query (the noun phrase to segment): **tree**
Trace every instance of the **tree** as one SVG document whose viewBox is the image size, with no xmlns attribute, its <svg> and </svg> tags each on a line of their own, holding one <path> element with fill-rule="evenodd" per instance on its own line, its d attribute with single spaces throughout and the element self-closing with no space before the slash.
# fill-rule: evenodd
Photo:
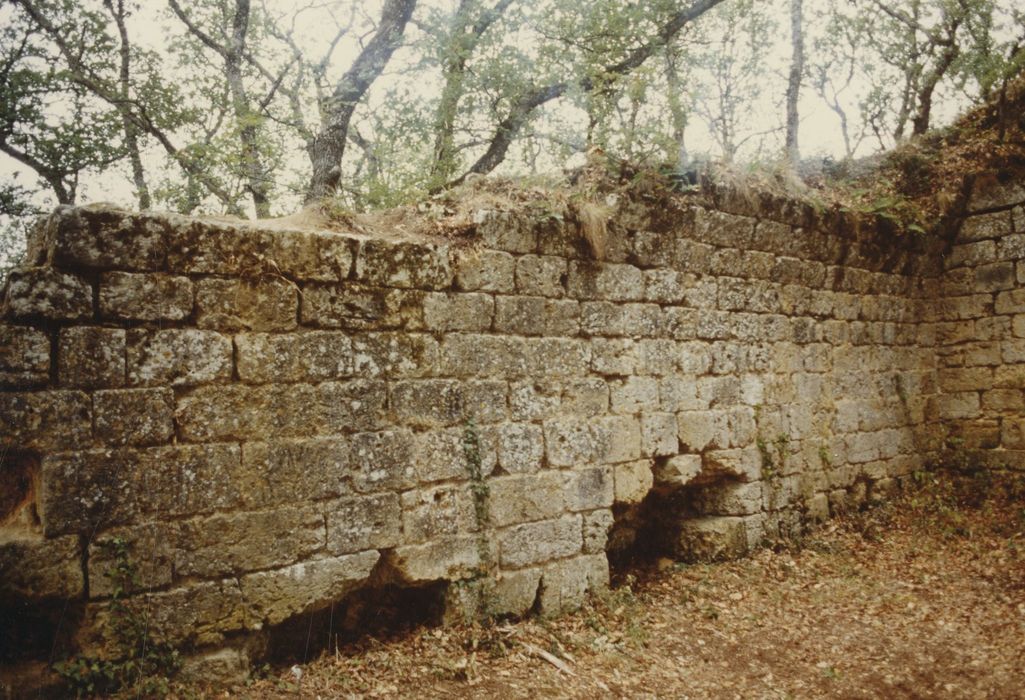
<svg viewBox="0 0 1025 700">
<path fill-rule="evenodd" d="M 787 160 L 794 166 L 800 161 L 800 155 L 798 139 L 799 125 L 798 105 L 800 94 L 801 83 L 804 71 L 804 38 L 802 22 L 803 0 L 790 0 L 790 8 L 792 55 L 786 97 L 786 129 L 785 144 Z"/>
</svg>

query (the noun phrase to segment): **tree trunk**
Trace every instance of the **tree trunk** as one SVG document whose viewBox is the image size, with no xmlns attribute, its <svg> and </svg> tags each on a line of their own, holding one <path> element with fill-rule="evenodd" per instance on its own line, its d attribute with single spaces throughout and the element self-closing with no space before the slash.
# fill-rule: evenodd
<svg viewBox="0 0 1025 700">
<path fill-rule="evenodd" d="M 323 121 L 321 129 L 307 148 L 312 167 L 312 175 L 304 201 L 309 202 L 332 196 L 337 189 L 341 174 L 341 163 L 348 137 L 349 125 L 357 105 L 376 78 L 380 75 L 399 43 L 416 4 L 416 0 L 386 0 L 377 30 L 350 68 L 337 83 L 331 95 L 323 100 L 321 106 Z"/>
<path fill-rule="evenodd" d="M 800 159 L 798 136 L 799 126 L 799 117 L 798 106 L 801 83 L 804 67 L 804 45 L 802 21 L 802 10 L 803 0 L 791 0 L 791 18 L 792 54 L 786 98 L 786 157 L 792 166 L 796 166 Z"/>
<path fill-rule="evenodd" d="M 139 147 L 139 130 L 123 108 L 120 112 L 126 145 L 132 170 L 132 177 L 140 209 L 150 209 L 152 204 Z M 119 33 L 120 43 L 119 90 L 121 100 L 127 104 L 130 99 L 130 70 L 131 48 L 126 26 L 124 4 L 123 0 L 117 0 L 116 7 L 113 0 L 105 0 L 104 4 L 112 15 Z"/>
</svg>

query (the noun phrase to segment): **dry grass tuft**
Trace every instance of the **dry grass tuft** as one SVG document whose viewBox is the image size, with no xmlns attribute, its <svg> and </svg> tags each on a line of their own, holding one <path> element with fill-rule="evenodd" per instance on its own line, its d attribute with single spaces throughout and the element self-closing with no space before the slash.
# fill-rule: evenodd
<svg viewBox="0 0 1025 700">
<path fill-rule="evenodd" d="M 608 223 L 611 212 L 610 207 L 591 201 L 575 202 L 572 208 L 572 214 L 577 224 L 578 233 L 587 243 L 593 256 L 597 260 L 603 260 L 606 252 L 608 235 Z"/>
</svg>

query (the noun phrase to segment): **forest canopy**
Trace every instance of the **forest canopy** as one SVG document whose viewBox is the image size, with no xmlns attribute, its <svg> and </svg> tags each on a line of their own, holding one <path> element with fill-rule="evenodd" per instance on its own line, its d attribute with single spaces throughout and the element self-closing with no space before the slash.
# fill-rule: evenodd
<svg viewBox="0 0 1025 700">
<path fill-rule="evenodd" d="M 889 149 L 998 94 L 1025 66 L 1025 14 L 1014 0 L 593 0 L 300 0 L 3 0 L 0 10 L 0 211 L 6 231 L 0 252 L 14 250 L 24 218 L 59 203 L 110 200 L 140 208 L 264 217 L 293 212 L 305 202 L 329 198 L 353 212 L 385 207 L 433 194 L 480 174 L 531 175 L 558 172 L 591 148 L 630 162 L 683 170 L 697 161 L 798 164 L 804 159 L 841 163 Z"/>
</svg>

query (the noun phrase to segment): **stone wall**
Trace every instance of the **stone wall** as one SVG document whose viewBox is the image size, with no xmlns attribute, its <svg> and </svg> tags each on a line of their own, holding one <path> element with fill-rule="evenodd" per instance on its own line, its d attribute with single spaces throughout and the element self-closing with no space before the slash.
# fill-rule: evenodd
<svg viewBox="0 0 1025 700">
<path fill-rule="evenodd" d="M 1006 176 L 1003 181 L 991 175 L 977 177 L 972 185 L 966 213 L 948 255 L 944 258 L 944 272 L 940 280 L 941 303 L 937 306 L 937 377 L 941 393 L 930 415 L 941 421 L 945 463 L 958 465 L 1025 468 L 1025 287 L 1025 189 L 1020 178 Z"/>
<path fill-rule="evenodd" d="M 1011 248 L 1012 237 L 955 247 L 940 283 L 940 258 L 933 244 L 786 202 L 751 203 L 725 196 L 716 202 L 683 197 L 654 207 L 622 202 L 610 226 L 604 261 L 594 261 L 573 225 L 521 211 L 482 213 L 474 242 L 389 239 L 315 231 L 266 230 L 236 223 L 96 208 L 60 209 L 37 228 L 30 242 L 30 263 L 10 274 L 0 329 L 0 417 L 3 427 L 0 595 L 9 624 L 3 651 L 8 661 L 52 649 L 102 651 L 111 559 L 106 542 L 122 539 L 140 571 L 131 606 L 146 613 L 159 636 L 197 656 L 225 645 L 248 649 L 294 617 L 336 604 L 358 588 L 433 587 L 449 614 L 518 614 L 569 609 L 609 582 L 609 559 L 640 548 L 692 559 L 729 556 L 885 493 L 936 455 L 944 433 L 959 429 L 1019 446 L 1021 421 L 997 420 L 1016 406 L 984 361 L 991 385 L 959 388 L 975 375 L 959 366 L 961 324 L 947 318 L 977 309 L 972 348 L 996 341 L 996 363 L 1022 358 L 1017 278 L 1003 268 L 959 266 L 996 260 L 970 251 Z M 975 270 L 968 289 L 997 285 L 982 298 L 949 296 L 961 269 Z M 941 285 L 943 323 L 934 317 Z"/>
</svg>

